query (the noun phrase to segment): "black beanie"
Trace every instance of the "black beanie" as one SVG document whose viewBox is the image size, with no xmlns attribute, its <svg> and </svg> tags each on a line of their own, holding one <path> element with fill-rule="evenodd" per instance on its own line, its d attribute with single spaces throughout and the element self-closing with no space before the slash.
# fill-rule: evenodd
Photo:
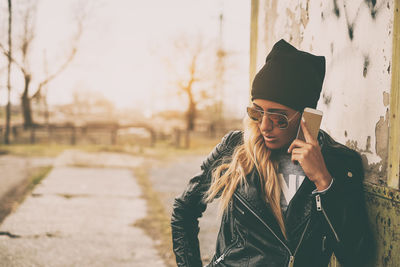
<svg viewBox="0 0 400 267">
<path fill-rule="evenodd" d="M 316 56 L 306 52 L 298 50 L 281 38 L 273 47 L 266 59 L 266 63 L 256 75 L 252 83 L 251 100 L 258 99 L 270 100 L 289 107 L 298 111 L 302 111 L 306 107 L 316 108 L 320 95 L 325 74 L 325 57 L 321 56 Z"/>
</svg>

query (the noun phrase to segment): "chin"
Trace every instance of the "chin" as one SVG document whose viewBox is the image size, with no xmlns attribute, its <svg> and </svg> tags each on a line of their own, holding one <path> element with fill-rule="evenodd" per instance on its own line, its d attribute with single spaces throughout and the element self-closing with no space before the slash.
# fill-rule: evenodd
<svg viewBox="0 0 400 267">
<path fill-rule="evenodd" d="M 283 147 L 282 144 L 278 143 L 274 143 L 265 141 L 266 148 L 267 146 L 268 148 L 273 150 L 282 148 Z"/>
</svg>

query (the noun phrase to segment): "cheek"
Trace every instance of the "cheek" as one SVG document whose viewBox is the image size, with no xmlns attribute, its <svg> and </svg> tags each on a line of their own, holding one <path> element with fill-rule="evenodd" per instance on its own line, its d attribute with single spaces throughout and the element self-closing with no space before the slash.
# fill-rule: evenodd
<svg viewBox="0 0 400 267">
<path fill-rule="evenodd" d="M 295 138 L 297 134 L 298 129 L 298 125 L 296 123 L 295 125 L 291 125 L 291 126 L 288 132 L 288 135 L 290 139 L 295 139 Z"/>
<path fill-rule="evenodd" d="M 284 134 L 283 132 L 280 139 L 281 143 L 285 144 L 289 142 L 291 139 L 291 133 L 289 132 L 285 132 Z"/>
<path fill-rule="evenodd" d="M 286 142 L 284 143 L 290 142 L 294 140 L 297 134 L 297 131 L 298 129 L 296 125 L 292 125 L 283 133 L 282 134 L 282 139 L 281 137 L 282 142 Z"/>
</svg>

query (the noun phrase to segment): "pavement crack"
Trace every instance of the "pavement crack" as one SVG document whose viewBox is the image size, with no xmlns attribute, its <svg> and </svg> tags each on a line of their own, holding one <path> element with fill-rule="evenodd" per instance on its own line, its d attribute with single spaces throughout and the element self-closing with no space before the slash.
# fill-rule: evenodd
<svg viewBox="0 0 400 267">
<path fill-rule="evenodd" d="M 19 238 L 22 236 L 11 234 L 13 233 L 8 232 L 0 231 L 0 236 L 3 235 L 7 236 L 11 238 Z"/>
<path fill-rule="evenodd" d="M 60 232 L 47 232 L 42 234 L 28 235 L 24 236 L 13 234 L 9 232 L 0 231 L 0 236 L 2 235 L 7 236 L 10 238 L 23 238 L 27 239 L 30 238 L 37 239 L 42 237 L 46 237 L 53 238 L 61 237 L 61 236 Z"/>
<path fill-rule="evenodd" d="M 67 199 L 80 198 L 102 198 L 119 199 L 136 199 L 136 197 L 135 196 L 119 195 L 110 195 L 88 194 L 73 194 L 63 193 L 59 193 L 54 195 Z"/>
<path fill-rule="evenodd" d="M 59 196 L 67 199 L 83 197 L 85 198 L 87 197 L 91 197 L 90 195 L 86 194 L 56 194 Z"/>
</svg>

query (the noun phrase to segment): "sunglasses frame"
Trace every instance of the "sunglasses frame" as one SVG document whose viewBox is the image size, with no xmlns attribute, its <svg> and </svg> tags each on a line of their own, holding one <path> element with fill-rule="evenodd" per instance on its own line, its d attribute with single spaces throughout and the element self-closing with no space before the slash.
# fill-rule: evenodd
<svg viewBox="0 0 400 267">
<path fill-rule="evenodd" d="M 298 114 L 296 113 L 300 113 L 298 110 L 294 115 L 289 118 L 284 114 L 272 112 L 270 112 L 262 110 L 252 107 L 247 107 L 247 113 L 251 120 L 256 121 L 256 122 L 261 123 L 263 119 L 264 115 L 268 114 L 269 115 L 279 115 L 285 117 L 285 118 L 287 121 L 288 122 L 286 127 L 284 128 L 282 128 L 278 126 L 276 126 L 277 127 L 280 129 L 287 129 L 289 126 L 290 121 Z M 253 119 L 249 114 L 249 110 L 253 110 L 258 112 L 262 114 L 261 118 L 258 120 Z M 275 126 L 275 124 L 267 117 L 273 124 L 275 128 Z"/>
</svg>

